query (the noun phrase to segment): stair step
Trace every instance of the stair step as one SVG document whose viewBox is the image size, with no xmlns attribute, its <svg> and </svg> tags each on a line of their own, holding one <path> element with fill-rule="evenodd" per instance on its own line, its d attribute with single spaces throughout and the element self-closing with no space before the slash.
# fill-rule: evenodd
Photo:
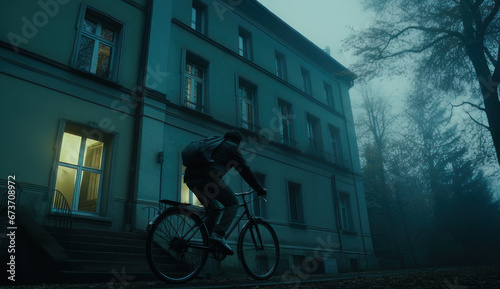
<svg viewBox="0 0 500 289">
<path fill-rule="evenodd" d="M 107 236 L 101 236 L 79 235 L 72 235 L 66 236 L 55 234 L 53 234 L 54 238 L 58 240 L 65 240 L 65 242 L 70 244 L 74 243 L 101 244 L 105 244 L 110 245 L 115 244 L 119 245 L 136 246 L 136 247 L 141 246 L 145 246 L 146 242 L 146 239 L 138 239 L 132 238 L 134 239 L 127 238 Z"/>
<path fill-rule="evenodd" d="M 92 282 L 107 282 L 110 288 L 126 288 L 129 284 L 126 282 L 143 281 L 156 281 L 158 280 L 154 274 L 151 271 L 147 272 L 138 272 L 118 269 L 118 270 L 106 272 L 84 271 L 59 271 L 57 277 L 57 282 L 66 283 L 70 283 L 81 282 L 85 280 L 92 280 Z"/>
<path fill-rule="evenodd" d="M 104 261 L 110 261 L 114 262 L 119 261 L 146 261 L 146 254 L 145 249 L 139 253 L 126 253 L 106 252 L 100 251 L 68 250 L 67 252 L 70 257 L 74 260 L 81 261 L 79 260 Z"/>
<path fill-rule="evenodd" d="M 81 236 L 106 237 L 110 237 L 123 239 L 138 240 L 146 240 L 146 233 L 132 232 L 108 231 L 97 230 L 85 229 L 72 229 L 68 231 L 70 236 Z M 57 235 L 64 235 L 58 229 L 51 227 L 45 227 L 45 229 L 52 234 Z"/>
<path fill-rule="evenodd" d="M 138 245 L 126 244 L 122 243 L 118 244 L 108 243 L 95 243 L 89 244 L 91 243 L 73 241 L 68 243 L 70 244 L 67 247 L 68 250 L 83 251 L 111 252 L 118 253 L 129 253 L 144 254 L 146 249 L 146 241 L 142 242 Z"/>
<path fill-rule="evenodd" d="M 62 268 L 62 271 L 75 272 L 101 272 L 105 273 L 108 272 L 110 273 L 114 271 L 118 272 L 122 272 L 124 270 L 127 272 L 150 272 L 150 268 L 145 257 L 143 261 L 139 261 L 109 260 L 73 260 L 65 264 L 65 268 Z"/>
</svg>

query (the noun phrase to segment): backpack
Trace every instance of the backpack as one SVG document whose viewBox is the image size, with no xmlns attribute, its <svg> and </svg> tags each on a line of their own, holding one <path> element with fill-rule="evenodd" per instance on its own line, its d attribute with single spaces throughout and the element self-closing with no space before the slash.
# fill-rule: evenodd
<svg viewBox="0 0 500 289">
<path fill-rule="evenodd" d="M 194 141 L 189 144 L 183 149 L 182 154 L 183 165 L 187 167 L 200 166 L 207 165 L 214 162 L 212 159 L 212 152 L 224 141 L 224 137 L 211 137 L 205 139 Z"/>
</svg>

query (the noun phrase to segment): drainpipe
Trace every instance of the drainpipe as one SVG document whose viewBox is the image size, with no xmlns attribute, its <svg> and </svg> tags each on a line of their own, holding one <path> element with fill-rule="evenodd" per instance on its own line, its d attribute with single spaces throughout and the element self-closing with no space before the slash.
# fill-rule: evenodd
<svg viewBox="0 0 500 289">
<path fill-rule="evenodd" d="M 137 215 L 136 210 L 136 203 L 138 192 L 138 168 L 140 157 L 142 134 L 142 121 L 144 110 L 144 100 L 146 96 L 146 81 L 149 45 L 152 18 L 152 4 L 153 0 L 147 0 L 146 9 L 146 13 L 144 23 L 144 36 L 141 57 L 140 66 L 138 76 L 137 86 L 134 93 L 136 93 L 135 97 L 136 103 L 135 120 L 134 127 L 131 170 L 130 175 L 129 194 L 126 206 L 126 210 L 128 218 L 125 225 L 132 232 L 140 228 L 135 228 L 135 220 Z"/>
</svg>

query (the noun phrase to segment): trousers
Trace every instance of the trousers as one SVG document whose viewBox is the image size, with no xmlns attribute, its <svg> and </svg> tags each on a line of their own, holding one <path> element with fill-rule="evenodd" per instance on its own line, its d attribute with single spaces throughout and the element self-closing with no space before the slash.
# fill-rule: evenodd
<svg viewBox="0 0 500 289">
<path fill-rule="evenodd" d="M 190 180 L 186 180 L 186 184 L 195 195 L 204 207 L 209 210 L 216 210 L 220 209 L 219 202 L 224 208 L 222 215 L 218 214 L 213 214 L 212 224 L 216 224 L 212 231 L 221 236 L 225 236 L 226 233 L 236 216 L 239 204 L 238 200 L 228 185 L 221 180 L 205 179 L 192 179 Z M 220 220 L 217 224 L 216 221 L 220 216 Z"/>
</svg>

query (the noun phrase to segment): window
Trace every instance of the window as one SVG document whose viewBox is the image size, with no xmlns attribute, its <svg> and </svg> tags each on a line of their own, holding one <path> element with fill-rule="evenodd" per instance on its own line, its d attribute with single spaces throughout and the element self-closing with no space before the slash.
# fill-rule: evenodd
<svg viewBox="0 0 500 289">
<path fill-rule="evenodd" d="M 332 88 L 332 87 L 330 84 L 326 83 L 324 83 L 324 88 L 325 100 L 327 105 L 332 108 L 335 108 L 334 103 Z"/>
<path fill-rule="evenodd" d="M 239 30 L 238 44 L 239 48 L 239 55 L 249 60 L 251 60 L 251 36 L 250 32 L 249 32 L 244 29 L 240 27 Z"/>
<path fill-rule="evenodd" d="M 118 40 L 122 25 L 118 23 L 90 8 L 86 8 L 85 13 L 80 26 L 80 32 L 77 47 L 75 66 L 76 68 L 96 75 L 102 78 L 112 80 L 116 80 L 117 68 L 119 61 L 116 60 L 119 50 Z"/>
<path fill-rule="evenodd" d="M 342 155 L 341 145 L 340 138 L 340 133 L 339 129 L 335 127 L 330 125 L 329 128 L 331 144 L 332 154 L 332 160 L 334 163 L 343 165 L 344 161 Z"/>
<path fill-rule="evenodd" d="M 293 131 L 292 126 L 292 116 L 291 105 L 288 103 L 279 99 L 278 102 L 278 119 L 279 123 L 278 124 L 280 132 L 281 138 L 281 143 L 291 146 L 295 145 L 292 136 Z"/>
<path fill-rule="evenodd" d="M 307 135 L 309 142 L 309 151 L 312 155 L 317 156 L 319 157 L 322 150 L 322 141 L 321 130 L 319 122 L 319 119 L 315 117 L 308 114 L 307 117 Z"/>
<path fill-rule="evenodd" d="M 87 129 L 73 124 L 66 124 L 61 143 L 60 152 L 57 164 L 57 172 L 55 189 L 61 192 L 70 207 L 75 211 L 79 211 L 95 213 L 99 212 L 99 203 L 102 193 L 102 186 L 104 174 L 104 162 L 106 145 L 106 141 L 91 138 L 86 136 L 91 129 Z M 54 209 L 56 205 L 54 202 Z"/>
<path fill-rule="evenodd" d="M 290 215 L 290 219 L 292 223 L 304 223 L 303 202 L 302 198 L 301 185 L 296 183 L 290 182 L 288 182 L 288 193 L 289 197 Z"/>
<path fill-rule="evenodd" d="M 351 231 L 352 231 L 351 220 L 350 196 L 348 194 L 344 193 L 340 193 L 339 196 L 340 200 L 339 201 L 340 210 L 340 214 L 342 230 Z"/>
<path fill-rule="evenodd" d="M 238 96 L 240 115 L 240 127 L 253 131 L 257 130 L 256 129 L 255 116 L 255 101 L 256 87 L 253 85 L 241 79 L 239 81 Z"/>
<path fill-rule="evenodd" d="M 267 211 L 266 202 L 263 198 L 259 198 L 258 200 L 253 202 L 251 207 L 252 213 L 256 216 L 264 218 L 267 218 Z M 254 174 L 261 185 L 261 186 L 265 187 L 265 175 L 258 173 Z M 250 190 L 250 188 L 248 185 L 248 190 Z"/>
<path fill-rule="evenodd" d="M 184 181 L 184 176 L 186 168 L 185 166 L 182 166 L 180 185 L 181 187 L 180 202 L 183 203 L 188 203 L 197 206 L 202 206 L 201 202 L 199 200 L 196 196 L 189 188 Z"/>
<path fill-rule="evenodd" d="M 312 95 L 311 81 L 310 74 L 308 70 L 302 67 L 301 69 L 302 81 L 302 85 L 303 85 L 302 89 L 306 94 L 311 95 Z"/>
<path fill-rule="evenodd" d="M 206 21 L 207 15 L 207 7 L 199 1 L 197 0 L 193 0 L 192 12 L 191 21 L 191 28 L 199 32 L 199 33 L 206 34 L 207 32 L 206 25 L 207 19 Z"/>
<path fill-rule="evenodd" d="M 284 80 L 286 79 L 286 72 L 285 57 L 281 53 L 277 52 L 275 54 L 275 68 L 276 76 Z"/>
<path fill-rule="evenodd" d="M 207 72 L 208 62 L 193 54 L 186 51 L 186 56 L 184 74 L 184 102 L 186 107 L 202 112 L 206 112 L 206 108 L 207 90 L 206 88 L 207 84 Z"/>
</svg>

